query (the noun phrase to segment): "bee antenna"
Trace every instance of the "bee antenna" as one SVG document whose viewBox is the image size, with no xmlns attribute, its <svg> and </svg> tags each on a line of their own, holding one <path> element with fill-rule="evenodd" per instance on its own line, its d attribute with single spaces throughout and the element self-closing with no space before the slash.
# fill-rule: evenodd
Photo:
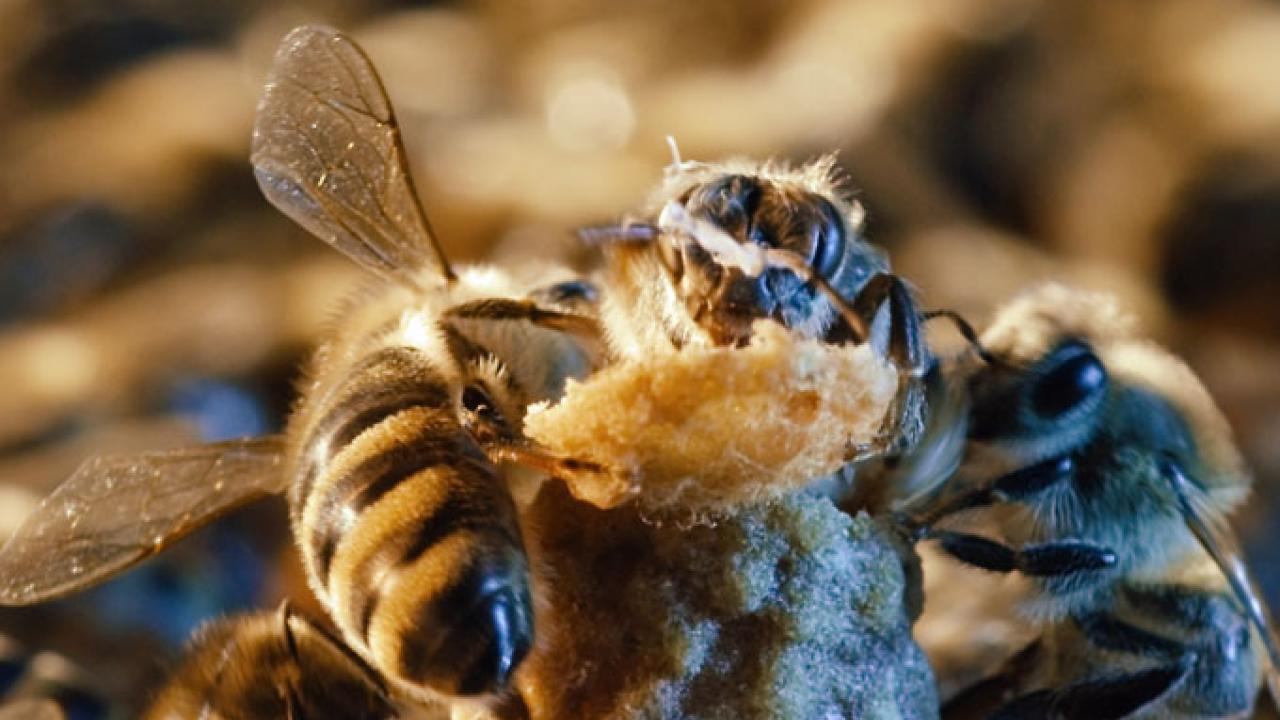
<svg viewBox="0 0 1280 720">
<path fill-rule="evenodd" d="M 580 243 L 586 246 L 591 247 L 612 244 L 633 244 L 642 245 L 653 241 L 659 234 L 659 228 L 649 223 L 625 222 L 620 224 L 612 224 L 584 226 L 576 229 L 575 233 Z"/>
<path fill-rule="evenodd" d="M 673 135 L 668 134 L 665 139 L 672 156 L 672 164 L 678 168 L 683 165 L 683 162 L 677 142 Z"/>
<path fill-rule="evenodd" d="M 989 365 L 997 365 L 997 360 L 981 343 L 976 332 L 972 326 L 965 318 L 955 311 L 947 309 L 938 309 L 921 312 L 922 319 L 927 322 L 939 318 L 949 320 L 982 361 Z"/>
</svg>

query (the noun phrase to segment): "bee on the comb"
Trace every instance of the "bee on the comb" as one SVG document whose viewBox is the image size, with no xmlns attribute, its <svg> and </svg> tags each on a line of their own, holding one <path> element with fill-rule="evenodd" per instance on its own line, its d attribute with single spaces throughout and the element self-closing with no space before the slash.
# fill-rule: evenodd
<svg viewBox="0 0 1280 720">
<path fill-rule="evenodd" d="M 641 358 L 653 348 L 690 345 L 739 346 L 750 342 L 755 322 L 772 319 L 802 338 L 834 343 L 869 343 L 899 371 L 899 393 L 877 447 L 863 450 L 884 450 L 911 446 L 923 423 L 924 381 L 932 360 L 922 332 L 923 317 L 908 283 L 890 272 L 886 254 L 860 235 L 864 212 L 859 204 L 842 191 L 832 155 L 795 168 L 783 163 L 736 160 L 718 164 L 683 161 L 677 155 L 649 203 L 645 219 L 585 228 L 579 232 L 584 241 L 602 246 L 606 262 L 601 318 L 616 356 Z"/>
<path fill-rule="evenodd" d="M 0 603 L 31 604 L 67 595 L 121 572 L 227 512 L 268 495 L 287 495 L 293 532 L 311 588 L 339 631 L 330 638 L 315 624 L 287 613 L 276 623 L 257 617 L 215 627 L 195 643 L 195 662 L 229 652 L 262 657 L 276 672 L 238 676 L 231 686 L 208 682 L 208 692 L 238 692 L 228 703 L 261 702 L 292 717 L 339 717 L 345 706 L 314 702 L 325 697 L 315 678 L 285 682 L 313 659 L 328 668 L 350 647 L 349 665 L 371 670 L 355 707 L 381 711 L 380 686 L 398 703 L 520 704 L 511 681 L 535 643 L 533 581 L 512 488 L 523 479 L 539 480 L 566 467 L 583 473 L 583 465 L 547 452 L 522 436 L 522 419 L 529 404 L 557 397 L 569 377 L 581 377 L 592 368 L 599 330 L 595 319 L 576 310 L 590 293 L 568 273 L 540 268 L 452 267 L 440 249 L 416 194 L 391 104 L 373 65 L 355 42 L 331 28 L 306 26 L 287 34 L 278 51 L 256 114 L 252 160 L 261 190 L 278 209 L 369 271 L 379 281 L 349 304 L 328 341 L 316 352 L 285 436 L 246 439 L 169 451 L 91 458 L 44 500 L 0 552 Z"/>
</svg>

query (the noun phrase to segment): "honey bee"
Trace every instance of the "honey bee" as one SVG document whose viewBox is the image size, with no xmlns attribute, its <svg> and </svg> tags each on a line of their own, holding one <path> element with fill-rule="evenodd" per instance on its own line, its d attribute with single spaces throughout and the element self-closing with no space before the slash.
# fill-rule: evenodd
<svg viewBox="0 0 1280 720">
<path fill-rule="evenodd" d="M 956 423 L 933 442 L 953 444 L 961 452 L 954 475 L 898 508 L 903 522 L 962 562 L 994 572 L 1019 571 L 1033 581 L 1034 591 L 1026 610 L 1044 626 L 1040 638 L 1010 661 L 1004 671 L 950 701 L 945 713 L 951 718 L 991 712 L 999 718 L 1244 717 L 1250 710 L 1264 677 L 1275 697 L 1279 653 L 1266 609 L 1249 577 L 1224 514 L 1244 499 L 1250 482 L 1225 421 L 1200 382 L 1185 365 L 1160 347 L 1138 338 L 1110 299 L 1049 284 L 1004 306 L 980 340 L 989 357 L 951 375 L 967 399 Z M 998 541 L 970 531 L 978 526 L 995 531 Z"/>
<path fill-rule="evenodd" d="M 7 702 L 0 706 L 0 720 L 66 720 L 66 715 L 58 704 L 54 701 L 46 699 L 24 699 Z"/>
<path fill-rule="evenodd" d="M 371 61 L 349 37 L 326 27 L 301 27 L 286 35 L 278 51 L 256 116 L 252 160 L 259 185 L 269 200 L 295 221 L 378 276 L 380 281 L 349 307 L 335 335 L 316 352 L 285 436 L 232 441 L 176 451 L 92 458 L 49 495 L 0 552 L 0 603 L 29 604 L 65 595 L 122 571 L 224 513 L 268 495 L 286 493 L 294 536 L 311 586 L 347 644 L 398 696 L 417 702 L 504 703 L 512 675 L 535 642 L 530 570 L 511 486 L 532 468 L 536 479 L 566 468 L 582 473 L 582 465 L 537 448 L 520 433 L 526 406 L 558 395 L 567 379 L 591 368 L 598 329 L 594 319 L 565 309 L 583 294 L 582 285 L 542 269 L 452 268 L 441 251 L 414 190 L 393 110 Z M 206 665 L 216 645 L 246 653 L 266 653 L 283 638 L 319 637 L 317 628 L 285 618 L 272 629 L 253 619 L 210 631 L 196 647 L 195 665 Z M 264 687 L 242 688 L 269 697 L 283 682 L 263 674 Z"/>
<path fill-rule="evenodd" d="M 215 720 L 239 718 L 356 718 L 374 720 L 398 717 L 380 677 L 336 637 L 284 603 L 277 612 L 262 612 L 231 617 L 211 622 L 197 631 L 182 663 L 146 713 L 147 720 L 162 720 L 200 717 Z"/>
<path fill-rule="evenodd" d="M 771 318 L 803 338 L 838 343 L 870 343 L 900 371 L 899 393 L 876 449 L 911 446 L 923 425 L 924 376 L 932 364 L 921 330 L 922 315 L 907 283 L 890 272 L 886 254 L 860 237 L 863 209 L 841 191 L 832 155 L 800 167 L 738 160 L 717 164 L 682 161 L 672 141 L 674 159 L 648 206 L 648 220 L 585 228 L 579 232 L 584 241 L 602 246 L 606 261 L 600 314 L 614 352 L 620 358 L 645 356 L 651 348 L 693 345 L 743 345 L 751 338 L 753 322 Z"/>
<path fill-rule="evenodd" d="M 32 652 L 13 639 L 0 637 L 0 715 L 0 719 L 15 720 L 63 720 L 69 717 L 75 720 L 103 720 L 111 715 L 111 705 L 91 677 L 70 659 L 54 652 L 46 651 Z"/>
</svg>

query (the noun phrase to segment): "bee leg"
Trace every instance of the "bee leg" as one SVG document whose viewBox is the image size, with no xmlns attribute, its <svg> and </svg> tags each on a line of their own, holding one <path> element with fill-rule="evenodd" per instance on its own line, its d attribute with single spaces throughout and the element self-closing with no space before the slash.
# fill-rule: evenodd
<svg viewBox="0 0 1280 720">
<path fill-rule="evenodd" d="M 899 373 L 899 386 L 877 435 L 872 442 L 849 448 L 844 459 L 851 461 L 893 450 L 914 447 L 924 432 L 924 378 L 933 368 L 933 358 L 924 342 L 923 320 L 910 289 L 896 274 L 876 272 L 849 303 L 828 281 L 788 252 L 768 252 L 769 263 L 790 270 L 805 283 L 813 287 L 830 302 L 844 323 L 834 323 L 824 339 L 828 342 L 867 342 L 880 355 L 891 361 Z M 887 310 L 887 323 L 878 323 L 882 310 Z"/>
<path fill-rule="evenodd" d="M 1026 575 L 1038 577 L 1056 577 L 1106 569 L 1114 566 L 1117 560 L 1115 553 L 1104 547 L 1078 540 L 1064 540 L 1026 546 L 1016 550 L 996 541 L 965 533 L 935 530 L 928 533 L 931 537 L 939 539 L 943 550 L 965 563 L 996 572 L 1019 571 Z"/>
<path fill-rule="evenodd" d="M 866 283 L 852 302 L 852 310 L 861 319 L 863 328 L 869 328 L 859 340 L 872 342 L 874 347 L 893 362 L 902 371 L 921 377 L 929 368 L 929 355 L 924 344 L 920 313 L 907 285 L 898 276 L 887 273 L 878 273 Z M 888 326 L 884 338 L 874 326 L 874 321 L 887 302 Z"/>
<path fill-rule="evenodd" d="M 1070 477 L 1075 464 L 1070 456 L 1060 456 L 1018 469 L 998 478 L 989 485 L 960 494 L 939 499 L 935 497 L 923 497 L 915 505 L 902 508 L 900 512 L 904 515 L 906 523 L 913 528 L 928 528 L 944 518 L 959 512 L 1000 502 L 1020 501 L 1029 498 Z"/>
<path fill-rule="evenodd" d="M 1029 498 L 1070 477 L 1074 469 L 1074 462 L 1070 455 L 1053 458 L 1016 470 L 998 478 L 992 485 L 994 498 L 1003 501 L 1019 501 Z"/>
<path fill-rule="evenodd" d="M 446 311 L 445 316 L 450 318 L 507 321 L 524 321 L 541 327 L 590 338 L 601 337 L 602 331 L 598 321 L 594 318 L 569 312 L 550 310 L 540 307 L 534 301 L 505 298 L 486 298 L 460 304 Z"/>
<path fill-rule="evenodd" d="M 848 447 L 844 458 L 846 462 L 858 461 L 892 452 L 907 451 L 918 443 L 924 431 L 924 419 L 921 411 L 925 391 L 920 378 L 900 373 L 898 390 L 885 412 L 885 418 L 875 435 L 869 442 L 852 445 Z"/>
<path fill-rule="evenodd" d="M 1115 720 L 1126 717 L 1161 696 L 1188 674 L 1189 666 L 1185 664 L 1173 664 L 1152 669 L 1084 681 L 1061 688 L 1040 690 L 1014 699 L 993 714 L 990 720 L 1040 720 L 1044 718 L 1061 718 L 1065 720 Z"/>
<path fill-rule="evenodd" d="M 920 313 L 907 285 L 898 276 L 887 273 L 878 273 L 865 284 L 851 304 L 841 309 L 849 332 L 857 342 L 869 342 L 877 353 L 891 361 L 899 372 L 899 387 L 876 439 L 866 447 L 859 449 L 862 456 L 882 452 L 895 447 L 906 448 L 914 445 L 922 434 L 924 424 L 921 410 L 926 389 L 924 378 L 934 365 L 924 343 Z M 887 328 L 877 321 L 883 308 L 887 313 Z"/>
</svg>

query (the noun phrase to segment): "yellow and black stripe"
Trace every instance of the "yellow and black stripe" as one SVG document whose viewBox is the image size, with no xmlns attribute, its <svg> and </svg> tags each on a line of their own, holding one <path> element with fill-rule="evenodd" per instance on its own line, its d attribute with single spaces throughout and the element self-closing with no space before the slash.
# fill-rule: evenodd
<svg viewBox="0 0 1280 720">
<path fill-rule="evenodd" d="M 512 500 L 501 475 L 470 434 L 460 424 L 446 376 L 421 349 L 403 346 L 382 348 L 355 365 L 318 406 L 301 445 L 304 449 L 290 497 L 295 529 L 309 570 L 338 623 L 382 671 L 405 682 L 452 695 L 475 695 L 501 689 L 532 643 L 532 610 L 529 595 L 527 562 Z"/>
</svg>

